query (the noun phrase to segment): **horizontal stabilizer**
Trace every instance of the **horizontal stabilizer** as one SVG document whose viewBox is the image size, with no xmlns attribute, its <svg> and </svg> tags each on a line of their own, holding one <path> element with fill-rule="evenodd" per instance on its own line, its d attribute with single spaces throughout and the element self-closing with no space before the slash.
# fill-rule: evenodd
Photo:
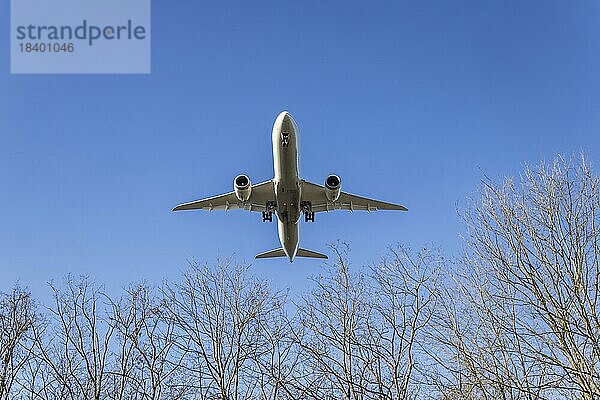
<svg viewBox="0 0 600 400">
<path fill-rule="evenodd" d="M 298 257 L 313 258 L 328 259 L 327 255 L 323 254 L 313 251 L 305 249 L 300 248 L 297 253 L 296 256 Z"/>
<path fill-rule="evenodd" d="M 254 257 L 257 259 L 270 258 L 287 257 L 287 256 L 282 248 L 280 248 L 258 254 Z M 313 251 L 305 249 L 300 248 L 297 252 L 296 257 L 327 259 L 327 255 L 323 254 Z"/>
<path fill-rule="evenodd" d="M 261 253 L 255 256 L 256 259 L 268 258 L 287 257 L 287 256 L 284 251 L 283 248 L 278 248 L 280 249 L 277 249 Z"/>
</svg>

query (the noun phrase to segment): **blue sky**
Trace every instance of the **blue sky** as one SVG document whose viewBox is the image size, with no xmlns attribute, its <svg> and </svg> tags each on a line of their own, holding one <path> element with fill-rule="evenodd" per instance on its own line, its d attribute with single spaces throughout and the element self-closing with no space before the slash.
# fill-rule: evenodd
<svg viewBox="0 0 600 400">
<path fill-rule="evenodd" d="M 243 2 L 154 1 L 152 23 L 152 75 L 9 75 L 9 28 L 0 32 L 0 292 L 18 281 L 38 293 L 49 279 L 58 279 L 66 273 L 90 274 L 114 290 L 140 278 L 155 282 L 178 276 L 188 260 L 211 261 L 234 254 L 237 259 L 252 261 L 255 274 L 272 279 L 278 286 L 303 288 L 307 277 L 323 269 L 319 261 L 298 259 L 291 265 L 284 260 L 253 262 L 254 254 L 278 247 L 276 224 L 262 224 L 258 213 L 169 212 L 175 204 L 231 190 L 233 176 L 246 172 L 255 183 L 273 177 L 270 130 L 278 112 L 291 111 L 300 127 L 301 172 L 304 178 L 321 183 L 329 172 L 341 175 L 344 190 L 406 205 L 409 213 L 331 213 L 301 227 L 301 246 L 319 251 L 337 238 L 351 243 L 354 264 L 362 265 L 381 256 L 388 245 L 400 242 L 417 246 L 435 242 L 451 255 L 460 251 L 462 226 L 456 211 L 475 190 L 484 174 L 497 179 L 516 174 L 525 165 L 584 150 L 598 171 L 600 167 L 600 3 L 593 1 L 503 1 L 321 2 Z M 9 1 L 0 4 L 0 20 L 9 25 Z"/>
</svg>

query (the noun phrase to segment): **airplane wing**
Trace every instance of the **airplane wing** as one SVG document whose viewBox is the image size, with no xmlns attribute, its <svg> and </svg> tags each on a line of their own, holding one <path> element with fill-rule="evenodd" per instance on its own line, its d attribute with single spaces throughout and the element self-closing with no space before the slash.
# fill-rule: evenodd
<svg viewBox="0 0 600 400">
<path fill-rule="evenodd" d="M 396 210 L 407 211 L 408 209 L 401 205 L 380 201 L 350 194 L 345 192 L 341 192 L 339 198 L 334 202 L 330 202 L 327 198 L 324 186 L 312 183 L 307 181 L 303 181 L 302 185 L 302 200 L 311 202 L 311 210 L 314 212 L 319 212 L 337 210 L 364 211 L 391 210 Z"/>
<path fill-rule="evenodd" d="M 245 202 L 241 202 L 237 197 L 233 191 L 225 194 L 182 204 L 175 207 L 172 211 L 189 210 L 194 210 L 198 209 L 211 211 L 214 210 L 227 210 L 243 209 L 249 211 L 257 211 L 259 212 L 266 211 L 267 202 L 271 201 L 275 201 L 275 196 L 273 182 L 271 180 L 252 185 L 250 198 Z"/>
</svg>

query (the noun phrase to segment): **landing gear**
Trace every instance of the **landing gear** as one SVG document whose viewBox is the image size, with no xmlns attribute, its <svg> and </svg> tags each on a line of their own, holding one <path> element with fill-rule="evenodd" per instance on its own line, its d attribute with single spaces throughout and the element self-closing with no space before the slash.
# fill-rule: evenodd
<svg viewBox="0 0 600 400">
<path fill-rule="evenodd" d="M 266 207 L 266 211 L 271 212 L 275 211 L 276 209 L 276 202 L 274 201 L 267 201 L 265 207 Z"/>
<path fill-rule="evenodd" d="M 288 147 L 289 143 L 289 132 L 284 132 L 286 131 L 282 132 L 282 146 L 284 147 Z"/>
<path fill-rule="evenodd" d="M 265 222 L 272 222 L 273 211 L 277 210 L 276 209 L 276 202 L 274 201 L 268 201 L 266 204 L 266 210 L 262 212 L 262 221 Z"/>
<path fill-rule="evenodd" d="M 270 211 L 265 211 L 263 212 L 262 213 L 262 222 L 272 222 L 272 214 L 274 214 Z"/>
<path fill-rule="evenodd" d="M 306 212 L 304 213 L 305 217 L 305 222 L 315 222 L 315 212 Z"/>
<path fill-rule="evenodd" d="M 301 210 L 304 212 L 305 220 L 305 222 L 315 222 L 315 212 L 312 211 L 312 207 L 310 202 L 306 201 L 302 201 L 300 205 Z"/>
</svg>

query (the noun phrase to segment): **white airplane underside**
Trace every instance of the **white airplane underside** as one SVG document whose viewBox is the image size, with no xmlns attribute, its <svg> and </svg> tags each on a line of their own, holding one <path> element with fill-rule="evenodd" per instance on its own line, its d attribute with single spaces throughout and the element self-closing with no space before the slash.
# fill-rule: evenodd
<svg viewBox="0 0 600 400">
<path fill-rule="evenodd" d="M 274 212 L 278 221 L 278 233 L 282 248 L 277 249 L 258 254 L 256 258 L 288 257 L 291 263 L 295 257 L 321 258 L 326 259 L 326 255 L 309 250 L 299 248 L 299 219 L 303 214 L 305 222 L 315 222 L 315 213 L 337 210 L 364 211 L 391 210 L 408 211 L 404 206 L 354 195 L 341 191 L 341 179 L 335 175 L 327 176 L 324 186 L 301 179 L 298 172 L 298 129 L 293 117 L 286 110 L 278 115 L 273 126 L 272 135 L 274 166 L 274 179 L 252 185 L 247 175 L 239 175 L 234 180 L 234 191 L 217 196 L 182 204 L 175 207 L 172 211 L 187 210 L 230 210 L 241 209 L 249 211 L 262 212 L 262 222 L 271 222 Z"/>
</svg>

